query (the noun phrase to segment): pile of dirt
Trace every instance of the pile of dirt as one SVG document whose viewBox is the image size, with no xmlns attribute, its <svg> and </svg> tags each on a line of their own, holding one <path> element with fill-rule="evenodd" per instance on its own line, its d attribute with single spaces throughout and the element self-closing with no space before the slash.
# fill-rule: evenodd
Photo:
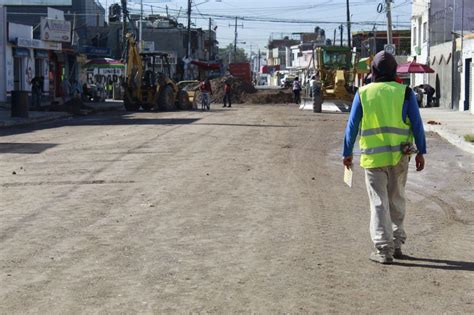
<svg viewBox="0 0 474 315">
<path fill-rule="evenodd" d="M 238 78 L 228 76 L 230 77 L 222 77 L 211 80 L 211 84 L 213 91 L 212 101 L 216 103 L 221 103 L 224 96 L 224 83 L 228 81 L 231 85 L 232 95 L 232 102 L 238 104 L 246 103 L 257 104 L 268 104 L 287 103 L 292 102 L 292 95 L 291 90 L 258 90 L 250 83 Z"/>
<path fill-rule="evenodd" d="M 270 104 L 289 103 L 293 103 L 293 96 L 292 92 L 288 89 L 284 90 L 261 90 L 254 94 L 248 96 L 245 103 L 260 104 Z"/>
<path fill-rule="evenodd" d="M 229 77 L 224 77 L 218 78 L 211 80 L 211 84 L 213 92 L 212 99 L 216 102 L 222 102 L 224 95 L 224 83 L 229 82 L 231 86 L 232 96 L 232 102 L 238 104 L 247 102 L 248 96 L 258 92 L 252 84 L 241 79 L 236 77 Z"/>
</svg>

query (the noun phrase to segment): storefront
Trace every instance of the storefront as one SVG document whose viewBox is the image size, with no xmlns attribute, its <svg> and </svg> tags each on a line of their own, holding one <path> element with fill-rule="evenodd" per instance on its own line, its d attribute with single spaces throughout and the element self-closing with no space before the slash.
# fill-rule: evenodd
<svg viewBox="0 0 474 315">
<path fill-rule="evenodd" d="M 8 32 L 8 43 L 5 50 L 6 70 L 6 90 L 9 94 L 13 91 L 26 91 L 31 92 L 31 82 L 34 77 L 43 77 L 43 96 L 47 99 L 50 93 L 50 53 L 54 51 L 62 51 L 62 43 L 47 42 L 42 40 L 32 39 L 32 26 L 9 23 Z"/>
</svg>

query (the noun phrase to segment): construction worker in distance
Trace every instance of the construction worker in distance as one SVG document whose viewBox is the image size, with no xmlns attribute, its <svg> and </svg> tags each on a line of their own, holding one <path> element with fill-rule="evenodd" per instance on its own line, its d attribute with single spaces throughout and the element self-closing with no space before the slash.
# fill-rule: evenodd
<svg viewBox="0 0 474 315">
<path fill-rule="evenodd" d="M 298 77 L 296 77 L 293 82 L 292 85 L 293 98 L 295 103 L 296 104 L 300 104 L 301 98 L 300 99 L 301 85 Z"/>
<path fill-rule="evenodd" d="M 200 85 L 199 86 L 200 91 L 202 94 L 202 110 L 204 110 L 206 106 L 209 111 L 210 109 L 210 95 L 212 95 L 213 94 L 210 81 L 207 77 L 205 80 L 201 81 Z"/>
<path fill-rule="evenodd" d="M 231 85 L 229 81 L 227 79 L 224 83 L 224 92 L 223 103 L 223 107 L 227 107 L 227 102 L 229 109 L 231 106 Z"/>
<path fill-rule="evenodd" d="M 416 171 L 423 171 L 425 163 L 423 155 L 426 154 L 426 142 L 421 118 L 415 95 L 411 89 L 404 85 L 395 82 L 397 64 L 394 57 L 390 54 L 383 51 L 375 55 L 371 66 L 372 82 L 360 88 L 355 96 L 345 133 L 343 157 L 343 163 L 346 168 L 352 168 L 354 142 L 360 131 L 360 139 L 359 144 L 361 153 L 360 164 L 365 170 L 365 180 L 370 203 L 370 234 L 376 251 L 369 256 L 370 260 L 384 264 L 390 264 L 394 259 L 401 259 L 405 257 L 402 253 L 401 246 L 405 243 L 406 235 L 404 228 L 405 206 L 405 187 L 411 154 L 417 153 L 415 159 Z M 412 143 L 414 137 L 416 150 Z"/>
</svg>

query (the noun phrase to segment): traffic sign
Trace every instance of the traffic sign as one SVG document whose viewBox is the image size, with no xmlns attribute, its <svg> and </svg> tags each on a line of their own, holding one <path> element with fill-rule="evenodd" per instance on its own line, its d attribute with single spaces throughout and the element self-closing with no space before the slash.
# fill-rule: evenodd
<svg viewBox="0 0 474 315">
<path fill-rule="evenodd" d="M 384 45 L 384 51 L 393 55 L 395 55 L 396 50 L 396 46 L 393 44 L 388 44 Z"/>
</svg>

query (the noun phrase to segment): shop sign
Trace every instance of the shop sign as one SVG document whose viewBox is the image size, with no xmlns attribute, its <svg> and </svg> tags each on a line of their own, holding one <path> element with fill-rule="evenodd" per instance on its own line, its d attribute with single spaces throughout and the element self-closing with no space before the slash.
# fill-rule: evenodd
<svg viewBox="0 0 474 315">
<path fill-rule="evenodd" d="M 46 59 L 49 57 L 48 51 L 44 50 L 35 50 L 34 54 L 35 56 L 35 58 L 39 58 Z"/>
<path fill-rule="evenodd" d="M 13 56 L 16 57 L 30 57 L 30 50 L 26 48 L 13 48 Z"/>
<path fill-rule="evenodd" d="M 111 49 L 109 48 L 105 48 L 89 46 L 82 46 L 84 47 L 79 47 L 78 52 L 81 53 L 92 56 L 104 56 L 106 57 L 111 55 Z"/>
<path fill-rule="evenodd" d="M 46 42 L 41 40 L 33 39 L 21 38 L 17 38 L 16 43 L 18 47 L 23 47 L 36 49 L 55 50 L 62 50 L 62 44 L 60 43 L 50 42 Z"/>
<path fill-rule="evenodd" d="M 41 21 L 41 39 L 46 41 L 67 42 L 71 42 L 71 22 L 67 21 L 50 19 L 42 18 Z"/>
<path fill-rule="evenodd" d="M 152 41 L 143 41 L 143 51 L 146 52 L 154 52 L 155 50 L 155 43 Z"/>
<path fill-rule="evenodd" d="M 33 28 L 32 26 L 13 23 L 8 23 L 8 40 L 11 42 L 15 41 L 18 38 L 32 39 L 33 37 Z"/>
</svg>

